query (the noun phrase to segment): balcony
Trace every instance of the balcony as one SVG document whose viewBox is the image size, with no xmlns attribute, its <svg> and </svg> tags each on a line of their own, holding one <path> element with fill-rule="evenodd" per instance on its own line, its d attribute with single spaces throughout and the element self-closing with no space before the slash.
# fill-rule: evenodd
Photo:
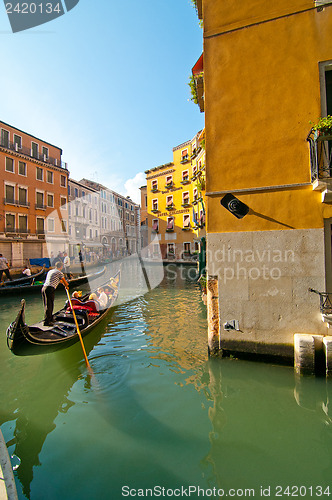
<svg viewBox="0 0 332 500">
<path fill-rule="evenodd" d="M 309 143 L 310 153 L 311 175 L 311 182 L 320 181 L 324 181 L 329 182 L 330 179 L 332 179 L 332 133 L 329 135 L 320 135 L 312 129 L 308 135 L 307 140 Z"/>
<path fill-rule="evenodd" d="M 166 205 L 166 210 L 173 210 L 175 207 L 174 203 L 169 203 L 171 204 Z"/>
<path fill-rule="evenodd" d="M 5 233 L 9 233 L 11 235 L 17 234 L 19 235 L 23 234 L 24 235 L 30 234 L 30 229 L 24 228 L 18 228 L 6 227 L 5 229 Z"/>
<path fill-rule="evenodd" d="M 183 164 L 189 162 L 189 156 L 188 154 L 183 156 L 182 157 L 180 163 Z"/>
<path fill-rule="evenodd" d="M 184 201 L 183 199 L 183 202 L 181 206 L 185 208 L 191 207 L 190 206 L 190 201 L 189 199 L 185 199 Z"/>
<path fill-rule="evenodd" d="M 165 184 L 165 188 L 168 189 L 172 188 L 174 185 L 173 181 L 169 182 Z"/>
<path fill-rule="evenodd" d="M 179 182 L 183 185 L 189 184 L 191 182 L 189 178 L 189 176 L 184 178 L 183 178 L 181 182 Z"/>
<path fill-rule="evenodd" d="M 46 210 L 47 206 L 39 203 L 36 203 L 35 205 L 35 209 L 44 210 Z"/>
<path fill-rule="evenodd" d="M 0 147 L 4 148 L 17 153 L 24 156 L 38 160 L 44 163 L 48 164 L 62 168 L 66 171 L 68 168 L 67 163 L 63 162 L 56 158 L 49 157 L 42 153 L 34 152 L 29 148 L 21 146 L 21 147 L 16 143 L 11 142 L 3 139 L 4 140 L 0 140 Z"/>
<path fill-rule="evenodd" d="M 30 207 L 30 203 L 26 201 L 18 200 L 17 200 L 10 198 L 7 197 L 3 199 L 4 203 L 5 204 L 18 206 L 22 207 L 26 207 L 28 208 Z"/>
<path fill-rule="evenodd" d="M 158 213 L 159 211 L 160 210 L 156 207 L 152 209 L 151 212 L 154 213 Z"/>
</svg>

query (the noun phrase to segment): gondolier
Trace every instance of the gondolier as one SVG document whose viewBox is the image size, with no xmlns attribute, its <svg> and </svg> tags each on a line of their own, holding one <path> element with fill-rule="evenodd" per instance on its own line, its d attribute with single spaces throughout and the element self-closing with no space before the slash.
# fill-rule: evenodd
<svg viewBox="0 0 332 500">
<path fill-rule="evenodd" d="M 68 289 L 69 287 L 68 283 L 66 280 L 62 271 L 63 267 L 63 262 L 58 261 L 55 266 L 55 269 L 50 270 L 47 274 L 45 282 L 41 291 L 44 305 L 45 312 L 44 321 L 44 326 L 53 326 L 53 311 L 54 303 L 55 291 L 60 282 Z"/>
</svg>

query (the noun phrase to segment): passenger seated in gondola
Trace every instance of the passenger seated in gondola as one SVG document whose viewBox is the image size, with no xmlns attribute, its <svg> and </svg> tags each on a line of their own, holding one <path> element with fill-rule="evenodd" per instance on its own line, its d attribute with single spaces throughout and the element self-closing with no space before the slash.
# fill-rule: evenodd
<svg viewBox="0 0 332 500">
<path fill-rule="evenodd" d="M 27 266 L 26 265 L 22 271 L 21 276 L 22 277 L 30 277 L 31 275 L 31 271 L 29 267 Z"/>
<path fill-rule="evenodd" d="M 87 306 L 89 303 L 93 303 L 91 305 L 94 303 L 96 307 L 96 310 L 99 311 L 100 305 L 98 301 L 98 297 L 97 297 L 96 293 L 91 293 L 93 294 L 90 294 L 88 301 L 86 304 Z"/>
<path fill-rule="evenodd" d="M 108 304 L 108 297 L 103 288 L 101 287 L 99 288 L 98 289 L 98 299 L 97 299 L 101 309 L 106 309 Z"/>
</svg>

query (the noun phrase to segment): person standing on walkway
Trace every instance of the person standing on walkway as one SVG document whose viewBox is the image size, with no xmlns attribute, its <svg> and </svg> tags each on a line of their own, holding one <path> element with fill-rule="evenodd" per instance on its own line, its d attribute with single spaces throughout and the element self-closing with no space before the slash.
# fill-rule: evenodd
<svg viewBox="0 0 332 500">
<path fill-rule="evenodd" d="M 71 279 L 72 275 L 71 277 L 70 264 L 71 264 L 70 259 L 67 253 L 65 251 L 64 255 L 64 259 L 63 261 L 64 267 L 64 271 L 66 274 L 67 279 Z"/>
<path fill-rule="evenodd" d="M 47 274 L 45 282 L 42 289 L 42 295 L 44 306 L 45 313 L 44 320 L 44 326 L 53 326 L 53 311 L 54 305 L 55 291 L 60 282 L 68 289 L 69 287 L 68 283 L 66 280 L 62 271 L 63 269 L 63 262 L 58 261 L 56 264 L 54 269 L 50 270 Z"/>
<path fill-rule="evenodd" d="M 12 281 L 12 278 L 9 271 L 9 264 L 6 258 L 1 254 L 0 255 L 0 281 L 1 281 L 3 273 L 4 272 L 8 280 Z"/>
</svg>

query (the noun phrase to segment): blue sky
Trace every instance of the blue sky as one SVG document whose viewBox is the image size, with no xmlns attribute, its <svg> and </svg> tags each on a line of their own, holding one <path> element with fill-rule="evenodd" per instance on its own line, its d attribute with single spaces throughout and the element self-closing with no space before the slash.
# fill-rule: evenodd
<svg viewBox="0 0 332 500">
<path fill-rule="evenodd" d="M 187 84 L 192 67 L 202 52 L 202 32 L 190 0 L 129 0 L 125 1 L 97 0 L 80 0 L 77 6 L 63 16 L 39 27 L 15 34 L 12 33 L 3 2 L 0 3 L 0 40 L 2 67 L 0 76 L 1 108 L 0 119 L 62 148 L 64 161 L 68 162 L 71 177 L 77 180 L 86 177 L 100 182 L 121 193 L 135 195 L 135 188 L 144 182 L 143 171 L 172 160 L 172 148 L 193 137 L 204 125 L 204 116 L 190 100 L 190 92 Z"/>
</svg>

